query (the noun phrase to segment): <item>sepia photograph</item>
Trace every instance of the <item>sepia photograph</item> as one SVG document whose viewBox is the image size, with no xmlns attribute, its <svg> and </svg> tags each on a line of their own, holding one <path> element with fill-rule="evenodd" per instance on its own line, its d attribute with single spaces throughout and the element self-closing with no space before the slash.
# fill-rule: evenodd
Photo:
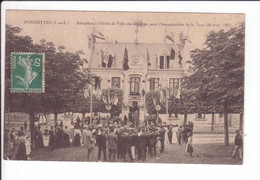
<svg viewBox="0 0 260 180">
<path fill-rule="evenodd" d="M 3 157 L 5 161 L 54 161 L 119 163 L 149 163 L 242 165 L 244 153 L 244 82 L 245 60 L 245 14 L 233 13 L 197 13 L 101 11 L 43 10 L 15 10 L 7 9 L 5 16 L 4 97 Z"/>
</svg>

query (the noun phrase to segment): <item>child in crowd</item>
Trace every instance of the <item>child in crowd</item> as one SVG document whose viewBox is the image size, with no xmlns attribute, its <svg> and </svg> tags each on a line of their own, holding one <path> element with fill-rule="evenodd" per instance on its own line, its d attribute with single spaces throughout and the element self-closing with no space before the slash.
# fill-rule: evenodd
<svg viewBox="0 0 260 180">
<path fill-rule="evenodd" d="M 190 132 L 188 135 L 188 139 L 186 145 L 185 151 L 186 153 L 190 153 L 191 158 L 192 156 L 193 151 L 192 140 L 192 135 Z"/>
<path fill-rule="evenodd" d="M 161 139 L 162 138 L 158 137 L 157 137 L 156 141 L 157 139 L 156 144 L 156 157 L 158 160 L 160 156 L 161 146 Z"/>
</svg>

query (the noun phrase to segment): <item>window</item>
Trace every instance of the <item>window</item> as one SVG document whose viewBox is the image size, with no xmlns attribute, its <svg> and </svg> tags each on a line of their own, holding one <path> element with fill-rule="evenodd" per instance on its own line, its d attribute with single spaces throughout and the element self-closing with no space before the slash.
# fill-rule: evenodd
<svg viewBox="0 0 260 180">
<path fill-rule="evenodd" d="M 175 113 L 174 116 L 174 118 L 178 118 L 178 113 Z"/>
<path fill-rule="evenodd" d="M 201 119 L 205 119 L 205 114 L 199 113 L 197 113 L 197 118 Z"/>
<path fill-rule="evenodd" d="M 94 90 L 101 89 L 101 81 L 100 77 L 94 77 L 93 86 L 94 84 Z"/>
<path fill-rule="evenodd" d="M 150 78 L 150 90 L 152 91 L 156 90 L 155 91 L 159 89 L 159 78 Z"/>
<path fill-rule="evenodd" d="M 224 114 L 222 113 L 221 114 L 220 112 L 219 117 L 221 120 L 224 116 Z"/>
<path fill-rule="evenodd" d="M 116 88 L 120 88 L 120 77 L 112 77 L 112 82 L 111 86 Z"/>
<path fill-rule="evenodd" d="M 176 119 L 178 119 L 178 113 L 174 113 L 172 114 L 173 113 L 169 114 L 169 118 Z"/>
<path fill-rule="evenodd" d="M 169 83 L 170 95 L 171 95 L 175 97 L 176 97 L 177 93 L 178 93 L 179 83 L 179 79 L 173 78 L 171 78 Z"/>
<path fill-rule="evenodd" d="M 130 80 L 130 95 L 140 95 L 139 89 L 140 83 L 140 77 L 131 77 Z"/>
<path fill-rule="evenodd" d="M 160 56 L 160 69 L 164 69 L 164 56 Z"/>
<path fill-rule="evenodd" d="M 170 57 L 168 56 L 164 56 L 160 56 L 160 69 L 167 69 L 165 68 L 169 69 L 170 63 Z M 165 57 L 167 58 L 165 59 L 164 57 Z"/>
</svg>

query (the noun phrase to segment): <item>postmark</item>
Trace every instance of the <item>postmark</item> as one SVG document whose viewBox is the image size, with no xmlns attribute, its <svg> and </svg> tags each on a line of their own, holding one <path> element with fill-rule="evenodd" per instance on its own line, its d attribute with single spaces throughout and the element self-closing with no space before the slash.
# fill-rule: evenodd
<svg viewBox="0 0 260 180">
<path fill-rule="evenodd" d="M 11 92 L 32 93 L 41 93 L 45 92 L 44 79 L 44 53 L 31 53 L 15 52 L 11 54 L 11 62 L 12 60 L 11 67 L 11 74 Z"/>
</svg>

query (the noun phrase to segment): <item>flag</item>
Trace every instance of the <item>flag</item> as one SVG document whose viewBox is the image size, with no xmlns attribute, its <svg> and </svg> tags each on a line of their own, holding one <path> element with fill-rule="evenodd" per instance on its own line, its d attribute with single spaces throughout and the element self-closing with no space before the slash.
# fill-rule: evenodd
<svg viewBox="0 0 260 180">
<path fill-rule="evenodd" d="M 148 51 L 148 47 L 147 49 L 147 65 L 150 66 L 151 65 L 150 60 L 149 52 Z"/>
<path fill-rule="evenodd" d="M 173 88 L 173 95 L 175 98 L 178 94 L 179 89 L 179 85 L 177 84 L 175 84 Z"/>
<path fill-rule="evenodd" d="M 87 97 L 88 99 L 90 92 L 89 94 L 89 89 L 87 88 L 86 87 L 83 91 L 83 93 L 86 99 Z"/>
<path fill-rule="evenodd" d="M 184 48 L 186 40 L 187 40 L 187 37 L 184 36 L 182 31 L 179 36 L 179 48 L 182 49 Z"/>
<path fill-rule="evenodd" d="M 153 103 L 155 106 L 157 103 L 156 97 L 152 97 Z"/>
<path fill-rule="evenodd" d="M 100 88 L 99 87 L 96 91 L 96 95 L 95 93 L 97 99 L 100 100 L 101 100 L 102 96 L 102 93 Z"/>
<path fill-rule="evenodd" d="M 164 98 L 163 92 L 164 91 L 160 90 L 160 103 L 161 103 L 166 100 Z"/>
<path fill-rule="evenodd" d="M 108 57 L 101 48 L 101 57 L 102 63 L 102 67 L 106 67 L 106 66 L 108 63 Z"/>
<path fill-rule="evenodd" d="M 105 104 L 107 104 L 107 101 L 106 96 L 102 95 L 102 99 Z"/>
<path fill-rule="evenodd" d="M 128 60 L 128 52 L 126 46 L 125 49 L 123 62 L 123 70 L 125 71 L 129 69 Z"/>
<path fill-rule="evenodd" d="M 100 39 L 105 40 L 105 38 L 103 34 L 94 27 L 92 34 L 93 37 L 96 38 Z"/>
<path fill-rule="evenodd" d="M 179 59 L 179 62 L 178 62 L 181 66 L 182 64 L 182 59 L 183 59 L 180 52 L 179 53 L 179 57 L 178 55 Z"/>
<path fill-rule="evenodd" d="M 118 101 L 117 93 L 116 95 L 115 93 L 114 101 L 114 105 L 117 105 Z"/>
<path fill-rule="evenodd" d="M 173 43 L 175 43 L 174 38 L 174 34 L 171 32 L 165 36 L 165 39 L 167 39 L 171 41 Z"/>
<path fill-rule="evenodd" d="M 100 81 L 100 77 L 94 77 L 95 83 L 94 90 L 100 89 L 101 88 L 100 85 L 101 87 Z"/>
<path fill-rule="evenodd" d="M 181 95 L 180 97 L 180 88 L 178 88 L 176 98 L 179 99 L 180 99 Z"/>
<path fill-rule="evenodd" d="M 107 101 L 109 105 L 111 102 L 110 93 L 109 95 L 109 90 L 108 88 Z"/>
<path fill-rule="evenodd" d="M 113 64 L 113 59 L 114 59 L 112 55 L 110 53 L 108 60 L 108 62 L 107 67 L 110 68 L 111 68 L 112 62 Z"/>
<path fill-rule="evenodd" d="M 142 94 L 144 97 L 146 93 L 144 89 L 142 90 Z"/>
<path fill-rule="evenodd" d="M 175 59 L 175 52 L 173 48 L 171 48 L 170 59 L 173 60 Z"/>
</svg>

